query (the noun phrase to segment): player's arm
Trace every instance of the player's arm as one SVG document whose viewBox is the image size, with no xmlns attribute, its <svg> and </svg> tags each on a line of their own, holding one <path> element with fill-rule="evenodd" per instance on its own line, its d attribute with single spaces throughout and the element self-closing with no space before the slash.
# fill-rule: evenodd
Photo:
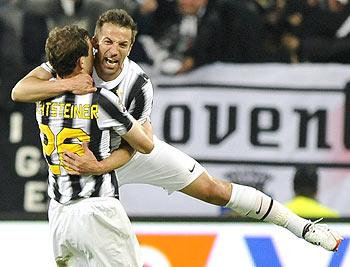
<svg viewBox="0 0 350 267">
<path fill-rule="evenodd" d="M 71 152 L 67 151 L 63 154 L 63 164 L 70 169 L 69 173 L 75 175 L 99 175 L 110 172 L 123 166 L 131 159 L 135 152 L 135 150 L 122 138 L 121 144 L 118 149 L 113 151 L 110 156 L 100 161 L 98 161 L 94 155 L 88 147 L 87 143 L 83 144 L 84 153 L 81 157 Z M 149 138 L 153 137 L 151 124 L 147 121 L 142 125 L 145 133 Z"/>
<path fill-rule="evenodd" d="M 132 147 L 132 148 L 139 152 L 144 154 L 148 154 L 152 151 L 154 146 L 152 138 L 149 138 L 138 121 L 134 120 L 132 126 L 128 132 L 120 136 Z"/>
<path fill-rule="evenodd" d="M 153 142 L 143 130 L 142 126 L 135 120 L 134 124 L 128 132 L 122 136 L 123 138 L 120 147 L 112 152 L 110 156 L 100 161 L 98 161 L 92 152 L 88 147 L 88 143 L 83 143 L 84 155 L 79 156 L 69 151 L 65 151 L 63 155 L 63 164 L 71 175 L 86 175 L 90 174 L 95 175 L 100 175 L 119 168 L 127 163 L 132 157 L 136 149 L 142 153 L 150 153 L 153 148 Z M 127 140 L 130 144 L 126 142 Z"/>
<path fill-rule="evenodd" d="M 74 171 L 67 171 L 71 174 L 91 174 L 98 175 L 109 172 L 122 166 L 130 160 L 135 150 L 139 151 L 141 153 L 150 153 L 154 147 L 151 128 L 149 121 L 144 127 L 128 113 L 118 99 L 118 97 L 112 93 L 102 89 L 99 99 L 99 104 L 101 108 L 98 121 L 100 129 L 105 128 L 114 129 L 123 139 L 122 144 L 118 149 L 113 151 L 109 157 L 101 161 L 98 161 L 86 144 L 83 144 L 84 154 L 81 156 L 76 155 L 66 150 L 63 156 L 63 165 Z"/>
<path fill-rule="evenodd" d="M 132 158 L 135 153 L 135 149 L 134 149 L 123 139 L 122 138 L 121 144 L 118 149 L 114 150 L 109 157 L 106 158 L 100 161 L 99 162 L 98 166 L 98 170 L 100 174 L 107 173 L 111 171 L 119 168 L 123 166 Z M 98 163 L 97 159 L 96 160 Z"/>
<path fill-rule="evenodd" d="M 112 152 L 110 156 L 100 161 L 100 165 L 98 165 L 100 174 L 101 173 L 106 173 L 118 168 L 119 168 L 124 165 L 131 159 L 135 152 L 135 149 L 132 148 L 125 138 L 123 138 L 120 147 Z M 153 134 L 151 125 L 149 121 L 148 121 L 143 124 L 138 126 L 142 129 L 144 133 L 147 137 L 142 137 L 152 141 L 152 145 L 153 143 Z M 153 148 L 153 144 L 149 151 L 150 153 Z M 95 160 L 97 161 L 96 157 Z"/>
<path fill-rule="evenodd" d="M 96 91 L 96 88 L 93 87 L 93 81 L 91 76 L 87 74 L 80 74 L 74 77 L 68 79 L 50 80 L 53 76 L 52 73 L 39 66 L 30 72 L 17 83 L 12 90 L 11 96 L 13 101 L 24 102 L 34 102 L 54 97 L 62 94 L 67 92 L 71 92 L 75 94 L 84 94 Z"/>
<path fill-rule="evenodd" d="M 146 121 L 142 124 L 142 126 L 143 130 L 148 137 L 153 140 L 153 129 L 151 124 L 149 120 L 148 120 Z"/>
<path fill-rule="evenodd" d="M 125 164 L 131 159 L 133 155 L 135 150 L 126 142 L 122 138 L 122 143 L 120 147 L 112 152 L 110 156 L 105 159 L 101 161 L 97 161 L 93 153 L 86 153 L 80 157 L 72 153 L 68 154 L 64 159 L 64 163 L 72 169 L 77 172 L 71 174 L 91 174 L 98 175 L 106 173 L 119 168 Z M 137 117 L 141 125 L 143 131 L 149 139 L 153 141 L 153 131 L 151 123 L 149 118 L 151 113 L 153 100 L 153 88 L 150 80 L 140 89 L 143 94 L 139 94 L 138 96 L 143 97 L 144 101 L 136 101 L 137 96 L 135 98 L 131 103 L 131 112 L 136 116 L 137 112 L 132 111 L 139 110 L 143 109 L 143 112 L 139 113 L 139 117 Z M 142 103 L 144 104 L 142 108 L 138 107 L 136 103 Z"/>
<path fill-rule="evenodd" d="M 142 124 L 143 129 L 148 136 L 148 137 L 153 139 L 153 129 L 150 120 L 152 110 L 153 102 L 153 87 L 151 81 L 148 79 L 145 83 L 134 95 L 134 97 L 130 103 L 128 110 L 130 114 Z"/>
<path fill-rule="evenodd" d="M 100 161 L 98 161 L 92 152 L 88 147 L 88 143 L 83 143 L 84 154 L 81 157 L 69 151 L 65 151 L 63 155 L 63 165 L 68 167 L 67 172 L 73 175 L 99 175 L 111 172 L 112 170 L 117 169 L 121 167 L 127 163 L 133 156 L 135 151 L 127 142 L 122 139 L 122 142 L 119 148 L 113 151 L 110 156 Z"/>
</svg>

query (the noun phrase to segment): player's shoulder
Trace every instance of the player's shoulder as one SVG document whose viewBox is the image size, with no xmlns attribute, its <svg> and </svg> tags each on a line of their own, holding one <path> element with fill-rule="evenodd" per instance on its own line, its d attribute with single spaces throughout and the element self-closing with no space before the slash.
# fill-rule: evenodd
<svg viewBox="0 0 350 267">
<path fill-rule="evenodd" d="M 145 80 L 149 80 L 149 78 L 145 71 L 144 71 L 140 65 L 133 61 L 129 59 L 129 72 L 135 75 L 137 75 L 145 79 Z"/>
<path fill-rule="evenodd" d="M 105 98 L 113 102 L 114 100 L 118 98 L 118 96 L 110 90 L 103 88 L 98 87 L 96 92 L 94 93 L 96 94 L 100 97 L 98 98 L 100 99 L 102 95 L 102 98 Z"/>
</svg>

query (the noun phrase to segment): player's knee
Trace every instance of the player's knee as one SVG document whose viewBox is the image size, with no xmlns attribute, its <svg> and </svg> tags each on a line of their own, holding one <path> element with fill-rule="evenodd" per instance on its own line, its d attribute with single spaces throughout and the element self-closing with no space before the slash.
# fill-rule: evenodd
<svg viewBox="0 0 350 267">
<path fill-rule="evenodd" d="M 226 181 L 217 179 L 211 176 L 206 172 L 204 172 L 194 181 L 188 186 L 179 191 L 206 202 L 216 205 L 223 206 L 227 204 L 230 199 L 231 195 L 231 184 Z"/>
<path fill-rule="evenodd" d="M 230 183 L 213 178 L 212 178 L 210 183 L 206 184 L 205 188 L 205 192 L 206 202 L 216 205 L 223 206 L 229 201 L 231 193 L 231 187 Z"/>
</svg>

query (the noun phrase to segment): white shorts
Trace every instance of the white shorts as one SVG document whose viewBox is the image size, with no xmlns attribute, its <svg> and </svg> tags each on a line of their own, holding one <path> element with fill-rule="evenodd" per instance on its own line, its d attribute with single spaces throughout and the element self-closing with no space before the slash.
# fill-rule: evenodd
<svg viewBox="0 0 350 267">
<path fill-rule="evenodd" d="M 191 183 L 202 174 L 206 170 L 197 161 L 179 150 L 160 140 L 155 135 L 153 139 L 154 143 L 154 148 L 150 154 L 144 154 L 137 152 L 127 164 L 117 170 L 119 185 L 138 183 L 139 184 L 147 184 L 161 187 L 168 191 L 169 194 L 182 189 Z"/>
<path fill-rule="evenodd" d="M 57 263 L 64 262 L 70 267 L 126 267 L 143 266 L 140 253 L 140 247 L 128 217 L 119 201 L 111 197 L 93 197 L 87 199 L 79 200 L 68 205 L 63 205 L 53 200 L 50 201 L 49 212 L 49 217 L 50 233 L 52 238 L 54 255 Z"/>
</svg>

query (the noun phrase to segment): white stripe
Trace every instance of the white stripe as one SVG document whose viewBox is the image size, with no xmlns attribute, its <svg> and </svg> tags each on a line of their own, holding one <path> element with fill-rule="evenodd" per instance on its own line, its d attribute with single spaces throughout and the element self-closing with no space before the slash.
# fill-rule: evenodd
<svg viewBox="0 0 350 267">
<path fill-rule="evenodd" d="M 337 38 L 343 38 L 349 34 L 350 30 L 350 15 L 343 23 L 337 31 L 335 35 L 336 35 Z"/>
</svg>

